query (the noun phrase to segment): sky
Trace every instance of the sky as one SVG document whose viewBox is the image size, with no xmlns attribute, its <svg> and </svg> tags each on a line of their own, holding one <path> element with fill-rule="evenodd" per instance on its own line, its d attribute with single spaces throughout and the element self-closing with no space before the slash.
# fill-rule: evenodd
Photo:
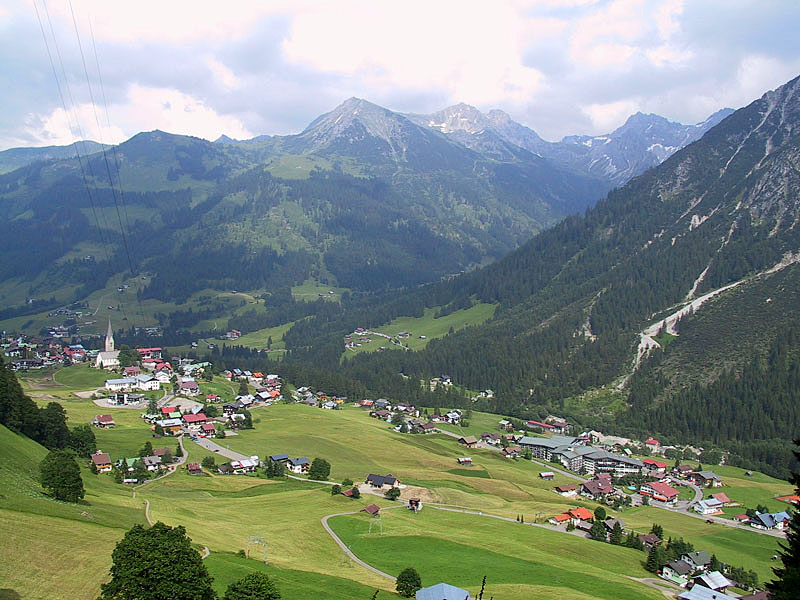
<svg viewBox="0 0 800 600">
<path fill-rule="evenodd" d="M 195 0 L 3 0 L 0 13 L 0 148 L 69 144 L 77 138 L 116 144 L 139 132 L 157 129 L 214 140 L 222 134 L 241 140 L 263 134 L 300 133 L 312 120 L 354 95 L 399 112 L 430 113 L 463 101 L 484 111 L 500 108 L 550 141 L 572 134 L 600 134 L 612 131 L 634 112 L 656 113 L 682 123 L 697 123 L 722 107 L 738 108 L 800 74 L 800 3 L 795 0 L 419 0 L 390 1 L 238 0 L 234 2 Z"/>
</svg>

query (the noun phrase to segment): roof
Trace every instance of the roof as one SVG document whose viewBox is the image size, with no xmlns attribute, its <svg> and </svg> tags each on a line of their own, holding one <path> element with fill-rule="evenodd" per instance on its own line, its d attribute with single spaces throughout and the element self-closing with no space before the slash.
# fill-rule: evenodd
<svg viewBox="0 0 800 600">
<path fill-rule="evenodd" d="M 721 493 L 716 493 L 711 495 L 711 499 L 712 498 L 724 504 L 729 503 L 731 502 L 730 498 L 724 493 L 720 492 Z"/>
<path fill-rule="evenodd" d="M 386 484 L 390 485 L 394 485 L 395 482 L 397 482 L 397 478 L 390 474 L 384 475 L 369 474 L 365 480 L 375 486 L 382 486 Z"/>
<path fill-rule="evenodd" d="M 201 430 L 204 431 L 215 431 L 216 429 L 215 425 L 212 423 L 203 423 L 201 426 Z"/>
<path fill-rule="evenodd" d="M 665 482 L 656 481 L 654 482 L 649 482 L 641 487 L 648 487 L 651 489 L 667 498 L 677 497 L 680 493 Z"/>
<path fill-rule="evenodd" d="M 476 437 L 472 435 L 468 436 L 463 436 L 459 438 L 459 442 L 462 442 L 466 444 L 474 444 L 478 441 Z"/>
<path fill-rule="evenodd" d="M 681 575 L 687 575 L 691 573 L 693 569 L 688 563 L 682 560 L 678 560 L 670 562 L 665 566 L 667 566 L 677 573 Z"/>
<path fill-rule="evenodd" d="M 307 457 L 297 457 L 299 458 L 290 459 L 289 462 L 294 466 L 300 466 L 305 465 L 310 463 Z"/>
<path fill-rule="evenodd" d="M 694 578 L 696 580 L 702 581 L 705 586 L 711 589 L 716 590 L 729 587 L 734 584 L 723 575 L 723 574 L 718 571 L 713 571 L 705 573 Z"/>
<path fill-rule="evenodd" d="M 695 585 L 689 590 L 683 592 L 677 597 L 681 600 L 734 600 L 734 597 L 719 591 L 712 590 L 701 585 Z"/>
<path fill-rule="evenodd" d="M 198 413 L 196 414 L 189 414 L 183 415 L 183 420 L 187 423 L 196 423 L 208 421 L 208 417 L 203 413 Z"/>
<path fill-rule="evenodd" d="M 201 463 L 197 462 L 190 462 L 192 463 L 188 463 L 187 468 L 188 470 L 193 471 L 198 471 L 202 469 Z"/>
<path fill-rule="evenodd" d="M 562 513 L 562 514 L 555 515 L 552 519 L 560 523 L 568 520 L 572 517 L 570 515 L 566 513 Z"/>
<path fill-rule="evenodd" d="M 572 509 L 567 512 L 571 517 L 576 518 L 583 520 L 588 520 L 592 519 L 594 515 L 590 510 L 584 507 L 577 507 Z"/>
<path fill-rule="evenodd" d="M 363 512 L 366 512 L 371 515 L 375 515 L 379 513 L 380 509 L 377 505 L 373 504 L 370 504 L 362 509 Z"/>
<path fill-rule="evenodd" d="M 647 458 L 649 459 L 644 459 L 643 462 L 645 465 L 652 466 L 659 469 L 664 469 L 667 467 L 666 463 L 654 460 L 655 459 L 651 459 Z"/>
<path fill-rule="evenodd" d="M 565 492 L 574 490 L 578 487 L 577 486 L 576 484 L 565 484 L 561 485 L 555 487 L 556 491 L 561 492 Z"/>
<path fill-rule="evenodd" d="M 101 452 L 98 452 L 90 456 L 93 462 L 97 466 L 106 465 L 111 463 L 109 454 Z"/>
<path fill-rule="evenodd" d="M 113 423 L 113 420 L 114 421 L 112 416 L 107 414 L 102 414 L 104 415 L 97 415 L 95 420 L 99 423 Z"/>
<path fill-rule="evenodd" d="M 269 456 L 270 461 L 275 462 L 284 461 L 288 461 L 290 457 L 286 454 L 279 454 L 277 455 L 273 455 Z"/>
<path fill-rule="evenodd" d="M 703 479 L 710 480 L 714 480 L 721 481 L 721 478 L 712 471 L 708 471 L 704 470 L 705 471 L 700 471 L 695 474 Z"/>
<path fill-rule="evenodd" d="M 156 421 L 156 425 L 157 424 L 162 427 L 167 427 L 182 426 L 182 421 L 178 418 L 172 418 L 168 419 Z"/>
<path fill-rule="evenodd" d="M 695 551 L 681 556 L 682 561 L 684 557 L 688 557 L 694 564 L 699 565 L 707 565 L 712 561 L 706 551 Z"/>
<path fill-rule="evenodd" d="M 468 591 L 446 583 L 440 583 L 433 586 L 416 590 L 415 600 L 469 600 L 471 597 Z"/>
<path fill-rule="evenodd" d="M 649 533 L 640 536 L 640 540 L 645 544 L 649 544 L 654 545 L 659 543 L 662 541 L 660 537 L 653 533 Z"/>
</svg>

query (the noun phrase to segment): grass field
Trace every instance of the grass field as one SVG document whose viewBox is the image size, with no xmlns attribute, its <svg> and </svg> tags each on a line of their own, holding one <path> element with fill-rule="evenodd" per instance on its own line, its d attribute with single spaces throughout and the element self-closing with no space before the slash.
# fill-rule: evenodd
<svg viewBox="0 0 800 600">
<path fill-rule="evenodd" d="M 479 325 L 493 316 L 497 305 L 478 303 L 470 308 L 456 311 L 446 316 L 434 318 L 436 309 L 432 308 L 425 309 L 424 315 L 418 318 L 410 317 L 398 317 L 386 325 L 371 330 L 394 337 L 399 333 L 404 332 L 412 333 L 411 337 L 402 340 L 402 345 L 411 350 L 420 350 L 426 347 L 430 340 L 442 337 L 448 334 L 451 328 L 456 331 L 472 325 Z M 381 346 L 392 348 L 399 348 L 383 337 L 371 335 L 371 341 L 346 352 L 344 357 L 363 352 L 371 352 L 378 351 Z M 358 342 L 357 336 L 353 336 L 353 341 Z M 419 338 L 424 335 L 424 339 Z"/>
<path fill-rule="evenodd" d="M 384 535 L 368 535 L 366 515 L 339 517 L 330 522 L 361 558 L 390 573 L 415 565 L 427 586 L 443 580 L 476 592 L 483 574 L 489 575 L 487 594 L 508 600 L 534 598 L 661 598 L 660 593 L 626 577 L 645 577 L 643 552 L 606 545 L 557 532 L 478 516 L 438 511 L 428 503 L 435 501 L 514 519 L 523 514 L 525 522 L 540 522 L 575 505 L 594 509 L 598 504 L 582 499 L 566 499 L 552 491 L 554 486 L 571 481 L 563 475 L 546 482 L 537 475 L 547 469 L 529 461 L 505 459 L 495 450 L 470 449 L 474 467 L 460 467 L 455 460 L 466 452 L 451 436 L 400 434 L 356 407 L 328 411 L 296 404 L 279 404 L 252 410 L 256 427 L 224 441 L 234 451 L 261 456 L 286 452 L 291 456 L 324 457 L 332 463 L 331 479 L 363 481 L 367 473 L 392 473 L 410 487 L 403 495 L 424 494 L 427 507 L 417 516 L 401 508 L 383 512 Z M 278 580 L 285 598 L 369 598 L 375 589 L 388 598 L 393 583 L 357 566 L 343 564 L 341 551 L 320 525 L 322 516 L 357 510 L 372 501 L 385 508 L 399 505 L 374 495 L 355 500 L 330 495 L 330 488 L 316 483 L 245 476 L 190 476 L 183 470 L 138 488 L 133 500 L 130 489 L 114 483 L 110 476 L 85 473 L 86 503 L 75 506 L 52 501 L 42 494 L 35 479 L 44 448 L 0 429 L 0 536 L 14 541 L 0 549 L 0 578 L 24 598 L 94 598 L 106 575 L 113 545 L 130 525 L 143 521 L 142 502 L 149 499 L 151 519 L 184 526 L 195 543 L 212 549 L 208 564 L 220 593 L 232 581 L 252 569 L 264 569 Z M 726 562 L 754 570 L 768 580 L 778 539 L 650 507 L 641 507 L 618 513 L 628 527 L 643 533 L 659 522 L 668 536 L 682 537 Z M 135 453 L 145 441 L 173 447 L 175 439 L 155 440 L 135 409 L 102 409 L 113 414 L 119 426 L 110 430 L 95 430 L 99 447 L 116 457 Z M 714 468 L 727 482 L 721 490 L 733 497 L 771 498 L 790 489 L 789 485 L 756 473 L 752 478 L 731 467 Z M 25 380 L 26 389 L 40 403 L 67 397 L 90 381 L 92 373 L 76 369 Z M 17 555 L 27 548 L 41 548 L 59 569 L 72 568 L 61 592 L 42 579 L 46 564 L 26 566 Z M 101 410 L 89 400 L 61 399 L 71 425 L 88 422 Z M 268 539 L 270 566 L 234 555 L 246 547 L 249 534 Z M 474 412 L 469 429 L 454 428 L 461 433 L 497 430 L 498 415 Z M 185 446 L 192 461 L 215 455 L 187 440 Z M 63 548 L 81 546 L 71 566 Z"/>
<path fill-rule="evenodd" d="M 645 554 L 639 551 L 607 545 L 539 528 L 504 522 L 480 516 L 445 512 L 429 507 L 416 514 L 403 510 L 382 511 L 383 534 L 370 533 L 367 515 L 335 517 L 329 523 L 357 556 L 385 571 L 394 574 L 409 566 L 416 568 L 421 576 L 423 586 L 433 585 L 442 581 L 468 589 L 476 598 L 483 575 L 487 576 L 486 594 L 506 600 L 550 599 L 563 598 L 567 588 L 569 598 L 584 599 L 634 600 L 662 598 L 661 594 L 627 578 L 649 576 L 642 566 Z"/>
</svg>

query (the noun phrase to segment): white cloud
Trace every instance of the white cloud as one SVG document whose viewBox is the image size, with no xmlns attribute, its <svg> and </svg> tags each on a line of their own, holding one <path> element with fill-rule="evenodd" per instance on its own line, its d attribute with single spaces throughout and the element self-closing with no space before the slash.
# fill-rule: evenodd
<svg viewBox="0 0 800 600">
<path fill-rule="evenodd" d="M 637 111 L 639 106 L 637 102 L 632 100 L 622 100 L 603 104 L 592 104 L 583 108 L 584 113 L 589 117 L 595 127 L 595 131 L 602 132 L 609 132 L 622 124 L 626 118 Z"/>
<path fill-rule="evenodd" d="M 225 88 L 231 90 L 235 90 L 242 86 L 239 79 L 232 70 L 222 63 L 210 57 L 206 62 L 207 66 L 212 72 L 216 81 Z"/>
<path fill-rule="evenodd" d="M 314 5 L 312 10 L 295 12 L 288 38 L 284 41 L 283 49 L 287 59 L 322 72 L 354 77 L 366 86 L 381 89 L 401 88 L 423 90 L 432 88 L 446 90 L 452 99 L 484 104 L 504 100 L 521 101 L 532 96 L 543 82 L 541 72 L 522 64 L 521 56 L 525 48 L 527 28 L 512 4 L 498 4 L 487 10 L 476 10 L 475 6 L 461 2 L 417 2 L 405 3 L 401 10 L 379 3 L 340 2 Z"/>
<path fill-rule="evenodd" d="M 190 135 L 212 140 L 224 133 L 235 138 L 246 139 L 254 136 L 238 119 L 230 116 L 220 115 L 202 101 L 174 89 L 154 88 L 133 85 L 129 89 L 126 101 L 109 107 L 110 121 L 115 124 L 110 127 L 104 125 L 102 107 L 98 109 L 99 128 L 93 106 L 88 103 L 80 105 L 68 114 L 60 107 L 45 115 L 29 114 L 26 120 L 26 137 L 34 139 L 43 145 L 65 145 L 79 139 L 89 139 L 110 143 L 119 143 L 137 132 L 159 129 L 172 133 Z"/>
</svg>

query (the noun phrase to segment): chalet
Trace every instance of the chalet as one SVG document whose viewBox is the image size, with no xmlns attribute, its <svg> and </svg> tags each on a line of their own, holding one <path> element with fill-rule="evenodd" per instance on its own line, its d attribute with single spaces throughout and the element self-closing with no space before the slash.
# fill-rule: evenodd
<svg viewBox="0 0 800 600">
<path fill-rule="evenodd" d="M 361 509 L 361 512 L 365 512 L 372 516 L 375 516 L 379 514 L 380 510 L 378 506 L 374 504 L 371 504 Z"/>
<path fill-rule="evenodd" d="M 337 402 L 332 401 L 328 401 L 324 402 L 321 407 L 322 408 L 328 410 L 332 410 L 336 409 L 338 406 Z"/>
<path fill-rule="evenodd" d="M 202 467 L 201 463 L 197 462 L 192 462 L 187 464 L 187 470 L 189 474 L 196 475 L 202 474 Z"/>
<path fill-rule="evenodd" d="M 275 463 L 279 462 L 283 463 L 287 463 L 290 460 L 288 455 L 286 454 L 279 454 L 277 455 L 272 455 L 268 457 L 270 462 Z"/>
<path fill-rule="evenodd" d="M 548 521 L 554 525 L 561 525 L 566 523 L 571 520 L 570 515 L 566 513 L 562 513 L 550 518 Z"/>
<path fill-rule="evenodd" d="M 577 484 L 565 484 L 563 485 L 556 486 L 555 491 L 561 495 L 567 497 L 573 497 L 577 495 Z"/>
<path fill-rule="evenodd" d="M 481 439 L 486 443 L 493 446 L 498 446 L 501 442 L 501 436 L 496 433 L 485 432 L 481 434 Z"/>
<path fill-rule="evenodd" d="M 691 478 L 695 481 L 696 485 L 703 487 L 721 487 L 723 483 L 721 478 L 712 471 L 707 471 L 703 470 L 692 474 Z"/>
<path fill-rule="evenodd" d="M 463 445 L 467 447 L 467 448 L 471 448 L 478 443 L 477 437 L 469 435 L 471 436 L 463 436 L 458 439 L 458 443 Z"/>
<path fill-rule="evenodd" d="M 694 586 L 701 586 L 716 591 L 724 593 L 728 587 L 732 586 L 734 584 L 718 571 L 713 571 L 704 573 L 693 578 Z"/>
<path fill-rule="evenodd" d="M 587 521 L 592 520 L 594 516 L 592 512 L 588 509 L 584 507 L 578 507 L 567 510 L 567 513 L 575 525 L 579 521 Z"/>
<path fill-rule="evenodd" d="M 515 430 L 513 425 L 510 421 L 506 420 L 500 420 L 499 423 L 499 429 L 503 431 L 511 431 Z"/>
<path fill-rule="evenodd" d="M 381 419 L 382 420 L 386 420 L 391 417 L 391 413 L 387 410 L 377 410 L 379 411 L 374 411 L 369 414 L 373 418 Z"/>
<path fill-rule="evenodd" d="M 639 491 L 641 495 L 650 497 L 658 501 L 666 503 L 674 503 L 677 498 L 678 498 L 679 492 L 666 483 L 659 481 L 655 481 L 641 485 Z"/>
<path fill-rule="evenodd" d="M 445 422 L 455 425 L 459 424 L 461 420 L 461 412 L 457 410 L 451 411 L 445 414 L 444 417 Z"/>
<path fill-rule="evenodd" d="M 417 590 L 415 594 L 415 600 L 472 600 L 470 594 L 467 590 L 445 583 L 440 583 L 435 585 Z"/>
<path fill-rule="evenodd" d="M 141 374 L 141 368 L 137 366 L 132 366 L 128 367 L 124 367 L 123 371 L 126 377 L 132 377 Z"/>
<path fill-rule="evenodd" d="M 710 556 L 704 551 L 695 551 L 681 555 L 680 560 L 687 563 L 694 571 L 700 570 L 705 571 L 707 570 L 708 566 L 711 562 Z"/>
<path fill-rule="evenodd" d="M 242 401 L 236 400 L 235 402 L 229 403 L 223 405 L 223 413 L 226 415 L 231 415 L 240 411 L 246 408 L 246 406 Z"/>
<path fill-rule="evenodd" d="M 153 455 L 156 456 L 163 457 L 168 454 L 172 455 L 172 451 L 170 448 L 164 447 L 162 448 L 158 448 L 153 450 Z"/>
<path fill-rule="evenodd" d="M 200 392 L 199 384 L 195 381 L 185 381 L 180 383 L 180 393 L 184 395 L 193 396 L 197 396 Z"/>
<path fill-rule="evenodd" d="M 257 456 L 252 456 L 248 459 L 244 459 L 231 461 L 230 466 L 235 474 L 251 473 L 254 472 L 261 462 Z"/>
<path fill-rule="evenodd" d="M 140 354 L 140 359 L 144 360 L 151 359 L 155 359 L 159 360 L 162 359 L 162 353 L 163 349 L 159 347 L 155 347 L 153 348 L 139 348 L 135 350 Z"/>
<path fill-rule="evenodd" d="M 620 528 L 624 530 L 625 524 L 621 519 L 617 518 L 607 518 L 603 523 L 607 531 L 612 532 L 616 524 L 619 524 Z"/>
<path fill-rule="evenodd" d="M 733 504 L 732 500 L 724 493 L 720 492 L 721 493 L 717 493 L 711 494 L 711 497 L 719 502 L 724 506 L 727 506 Z"/>
<path fill-rule="evenodd" d="M 549 415 L 545 420 L 545 422 L 553 427 L 552 432 L 559 434 L 564 434 L 568 432 L 571 427 L 568 422 L 564 419 L 553 415 Z"/>
<path fill-rule="evenodd" d="M 704 515 L 709 515 L 720 514 L 724 505 L 720 501 L 713 498 L 707 498 L 709 499 L 699 501 L 693 506 L 693 510 L 699 514 Z"/>
<path fill-rule="evenodd" d="M 373 400 L 366 399 L 359 401 L 359 406 L 362 408 L 371 410 L 374 404 Z"/>
<path fill-rule="evenodd" d="M 649 458 L 642 461 L 649 475 L 654 476 L 661 476 L 666 474 L 667 468 L 667 464 L 663 462 L 658 461 Z"/>
<path fill-rule="evenodd" d="M 207 423 L 202 423 L 200 427 L 200 431 L 201 435 L 206 435 L 204 436 L 213 435 L 216 433 L 216 428 L 213 423 L 205 422 Z"/>
<path fill-rule="evenodd" d="M 779 512 L 777 513 L 758 513 L 749 519 L 750 526 L 759 529 L 769 530 L 774 529 L 784 530 L 788 525 L 790 518 L 787 512 Z"/>
<path fill-rule="evenodd" d="M 93 421 L 93 425 L 97 427 L 104 428 L 109 428 L 115 426 L 114 420 L 112 416 L 107 414 L 102 415 L 97 415 Z"/>
<path fill-rule="evenodd" d="M 220 401 L 220 396 L 219 396 L 215 394 L 207 394 L 205 399 L 207 403 L 216 403 Z"/>
<path fill-rule="evenodd" d="M 673 468 L 673 472 L 679 477 L 688 478 L 694 471 L 693 467 L 683 464 L 685 465 L 679 465 Z"/>
<path fill-rule="evenodd" d="M 644 443 L 646 448 L 648 448 L 652 453 L 657 453 L 661 450 L 661 446 L 660 441 L 652 437 L 648 437 Z"/>
<path fill-rule="evenodd" d="M 747 524 L 750 520 L 750 517 L 746 514 L 745 513 L 741 513 L 734 516 L 733 519 L 734 521 Z"/>
<path fill-rule="evenodd" d="M 435 432 L 436 426 L 432 423 L 423 423 L 416 427 L 416 429 L 421 433 L 430 433 Z"/>
<path fill-rule="evenodd" d="M 196 414 L 187 414 L 182 417 L 183 421 L 187 426 L 190 430 L 199 431 L 202 425 L 203 424 L 208 422 L 209 420 L 207 416 L 201 412 Z"/>
<path fill-rule="evenodd" d="M 392 406 L 388 400 L 384 399 L 379 399 L 374 402 L 374 407 L 378 410 L 391 410 Z"/>
<path fill-rule="evenodd" d="M 170 418 L 156 421 L 156 425 L 160 426 L 165 434 L 175 435 L 181 432 L 183 424 L 182 420 L 178 418 Z"/>
<path fill-rule="evenodd" d="M 310 467 L 310 461 L 305 457 L 297 457 L 289 460 L 287 466 L 288 470 L 296 474 L 304 473 L 309 471 Z"/>
<path fill-rule="evenodd" d="M 663 566 L 661 570 L 660 576 L 664 579 L 685 588 L 688 583 L 690 576 L 695 569 L 683 560 L 675 560 Z"/>
<path fill-rule="evenodd" d="M 515 445 L 513 446 L 509 446 L 502 449 L 502 453 L 505 457 L 510 458 L 517 458 L 521 455 L 522 451 L 520 446 Z"/>
<path fill-rule="evenodd" d="M 112 471 L 112 464 L 109 454 L 99 451 L 91 455 L 92 463 L 96 469 L 98 473 L 103 473 Z"/>
<path fill-rule="evenodd" d="M 383 475 L 369 474 L 364 482 L 374 488 L 383 489 L 399 488 L 400 484 L 399 480 L 391 474 Z"/>
<path fill-rule="evenodd" d="M 610 481 L 605 479 L 593 478 L 593 479 L 583 482 L 580 488 L 580 494 L 594 500 L 600 500 L 613 493 L 614 489 Z"/>
<path fill-rule="evenodd" d="M 457 459 L 459 465 L 463 465 L 472 466 L 472 458 L 470 457 L 461 457 Z"/>
<path fill-rule="evenodd" d="M 645 551 L 649 552 L 654 546 L 658 546 L 662 541 L 660 537 L 652 533 L 648 533 L 639 537 L 640 541 L 643 543 Z"/>
</svg>

